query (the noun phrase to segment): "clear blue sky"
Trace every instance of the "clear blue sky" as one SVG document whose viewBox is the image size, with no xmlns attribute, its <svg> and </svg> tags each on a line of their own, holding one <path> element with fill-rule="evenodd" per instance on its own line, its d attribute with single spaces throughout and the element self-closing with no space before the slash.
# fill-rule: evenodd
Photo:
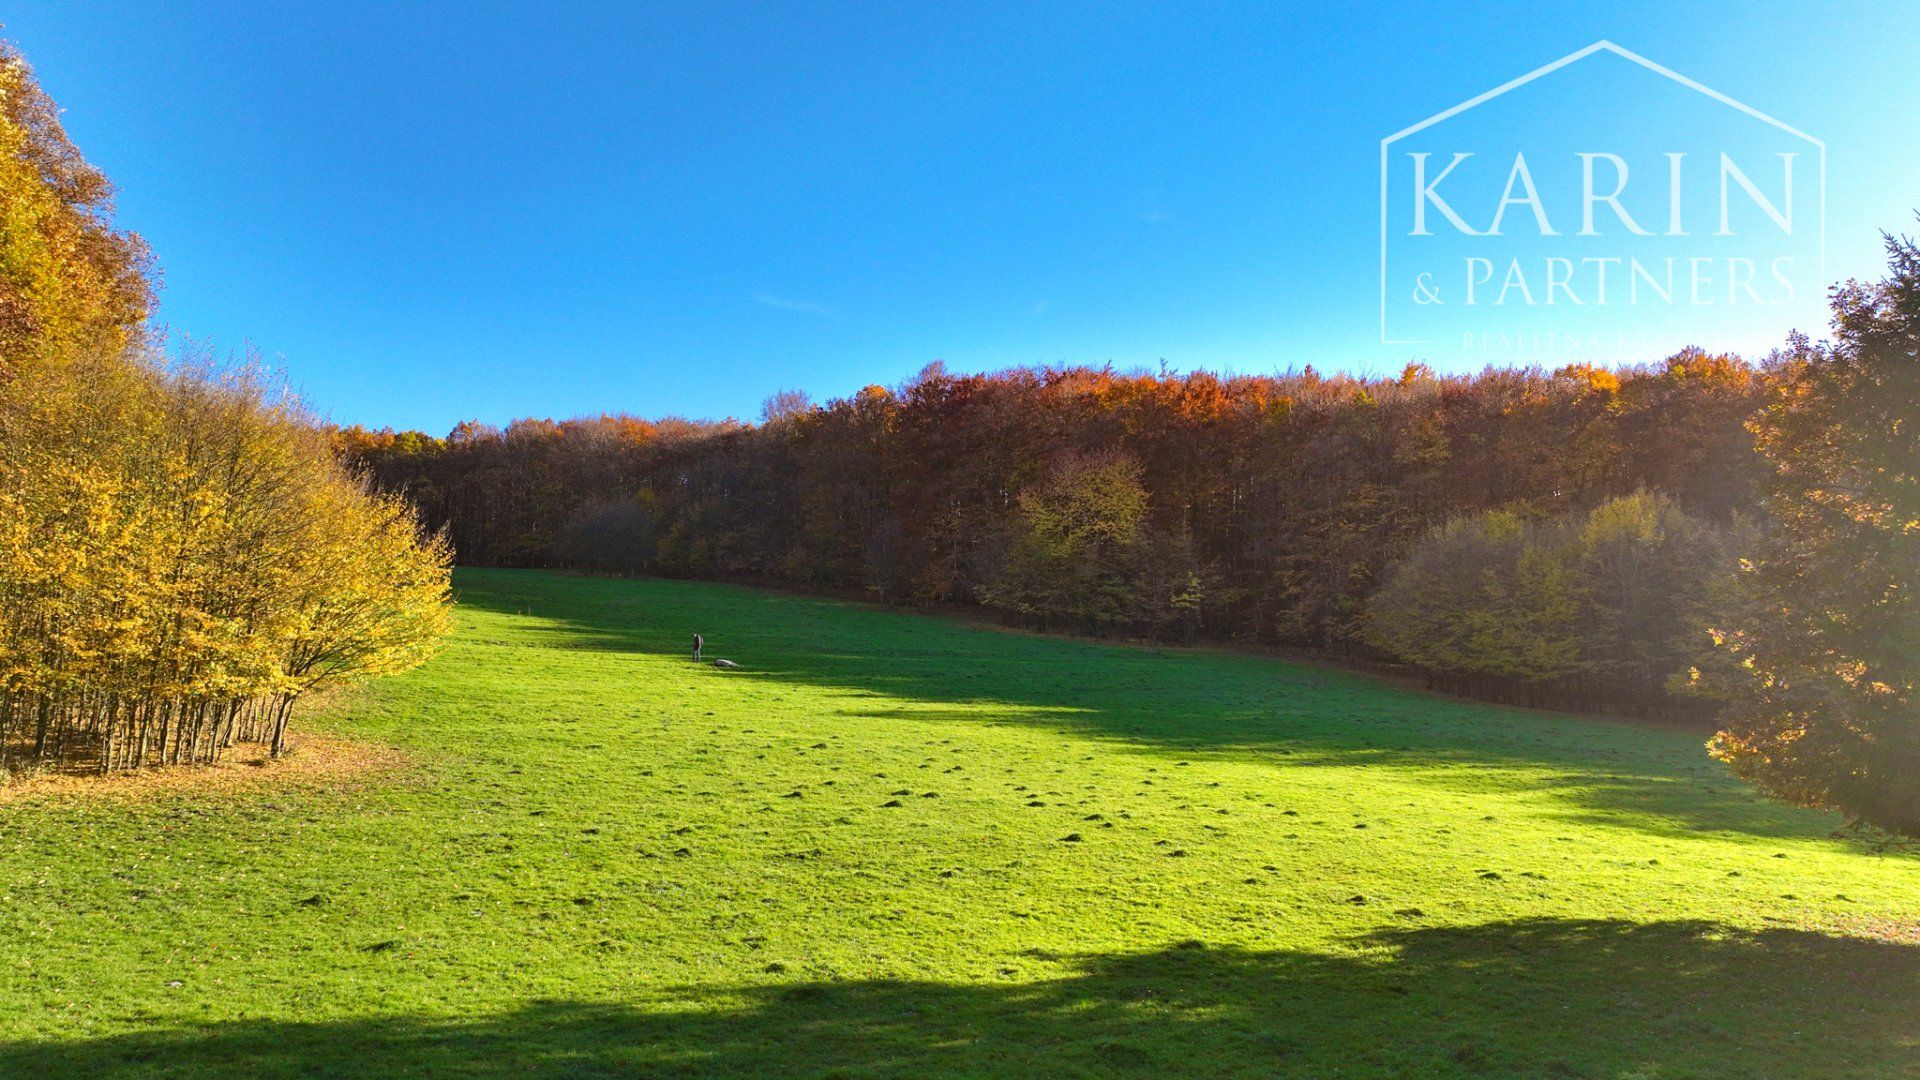
<svg viewBox="0 0 1920 1080">
<path fill-rule="evenodd" d="M 1821 139 L 1828 146 L 1827 277 L 1877 273 L 1879 229 L 1909 229 L 1920 200 L 1920 20 L 1911 4 L 1800 5 L 1534 2 L 1449 12 L 1440 5 L 1130 4 L 33 3 L 12 8 L 5 32 L 27 52 L 84 151 L 121 184 L 121 222 L 149 237 L 164 267 L 163 318 L 174 333 L 272 355 L 317 407 L 339 421 L 445 430 L 458 420 L 613 412 L 751 417 L 769 392 L 797 386 L 822 399 L 905 378 L 932 359 L 966 371 L 1066 361 L 1259 372 L 1298 366 L 1389 371 L 1417 356 L 1451 369 L 1488 362 L 1450 340 L 1414 346 L 1381 343 L 1380 146 L 1382 138 L 1604 37 Z M 1556 109 L 1615 127 L 1679 115 L 1643 84 L 1597 110 L 1571 84 L 1491 126 L 1508 143 L 1560 128 Z M 1749 348 L 1786 330 L 1786 312 L 1753 310 L 1702 317 L 1700 345 Z M 1650 350 L 1680 331 L 1651 317 Z M 1544 200 L 1566 195 L 1543 176 Z"/>
</svg>

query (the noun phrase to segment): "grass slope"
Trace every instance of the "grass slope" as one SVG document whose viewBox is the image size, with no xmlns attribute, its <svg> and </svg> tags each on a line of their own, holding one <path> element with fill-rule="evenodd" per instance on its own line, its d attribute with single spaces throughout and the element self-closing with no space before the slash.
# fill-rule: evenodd
<svg viewBox="0 0 1920 1080">
<path fill-rule="evenodd" d="M 1129 648 L 1038 638 L 720 585 L 464 571 L 459 635 L 443 658 L 347 703 L 326 727 L 406 748 L 419 764 L 413 779 L 338 791 L 263 788 L 117 802 L 0 805 L 0 1074 L 117 1076 L 1088 1075 L 1912 1076 L 1920 1072 L 1920 863 L 1829 838 L 1835 820 L 1759 802 L 1707 760 L 1695 736 L 1432 699 L 1354 676 L 1248 656 Z M 693 629 L 745 672 L 694 666 L 682 652 Z"/>
</svg>

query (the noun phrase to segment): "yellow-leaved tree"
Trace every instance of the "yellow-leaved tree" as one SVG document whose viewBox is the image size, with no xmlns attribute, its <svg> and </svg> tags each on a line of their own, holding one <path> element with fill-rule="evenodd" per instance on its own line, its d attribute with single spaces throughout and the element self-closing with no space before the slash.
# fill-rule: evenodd
<svg viewBox="0 0 1920 1080">
<path fill-rule="evenodd" d="M 159 352 L 144 324 L 152 301 L 145 248 L 108 222 L 110 186 L 79 157 L 19 54 L 0 44 L 0 775 L 57 765 L 106 771 L 213 759 L 236 740 L 266 743 L 279 755 L 295 703 L 315 689 L 404 670 L 425 660 L 448 629 L 450 553 L 442 538 L 423 535 L 408 504 L 373 492 L 339 463 L 314 418 L 249 366 L 231 370 Z"/>
</svg>

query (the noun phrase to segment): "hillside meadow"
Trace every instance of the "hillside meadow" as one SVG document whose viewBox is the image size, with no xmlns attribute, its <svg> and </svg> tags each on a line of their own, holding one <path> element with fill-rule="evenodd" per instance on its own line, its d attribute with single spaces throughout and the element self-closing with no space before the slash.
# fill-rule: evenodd
<svg viewBox="0 0 1920 1080">
<path fill-rule="evenodd" d="M 1057 639 L 723 585 L 473 570 L 460 572 L 456 637 L 428 666 L 341 699 L 306 726 L 379 749 L 383 767 L 352 776 L 146 788 L 112 778 L 85 792 L 28 790 L 0 805 L 0 1074 L 122 1076 L 1108 1075 L 1681 1077 L 1912 1076 L 1920 1069 L 1920 862 L 1834 835 L 1839 819 L 1761 801 L 1705 756 L 1701 733 L 1465 703 L 1268 657 Z M 685 652 L 693 630 L 742 671 L 693 664 Z"/>
</svg>

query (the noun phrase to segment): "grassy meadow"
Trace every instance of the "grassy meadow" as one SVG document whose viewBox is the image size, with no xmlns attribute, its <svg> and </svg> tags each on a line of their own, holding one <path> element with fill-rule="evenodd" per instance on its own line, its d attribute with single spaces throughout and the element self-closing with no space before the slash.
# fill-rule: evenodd
<svg viewBox="0 0 1920 1080">
<path fill-rule="evenodd" d="M 0 1076 L 490 1076 L 501 1077 L 704 1075 L 1810 1077 L 1920 1076 L 1920 859 L 1832 837 L 1838 819 L 1762 802 L 1706 757 L 1698 734 L 1464 703 L 1274 658 L 1051 639 L 738 587 L 463 570 L 457 636 L 425 669 L 369 687 L 304 725 L 403 750 L 408 766 L 337 786 L 290 784 L 21 798 L 0 805 Z M 695 629 L 740 672 L 692 664 L 685 651 Z"/>
</svg>

